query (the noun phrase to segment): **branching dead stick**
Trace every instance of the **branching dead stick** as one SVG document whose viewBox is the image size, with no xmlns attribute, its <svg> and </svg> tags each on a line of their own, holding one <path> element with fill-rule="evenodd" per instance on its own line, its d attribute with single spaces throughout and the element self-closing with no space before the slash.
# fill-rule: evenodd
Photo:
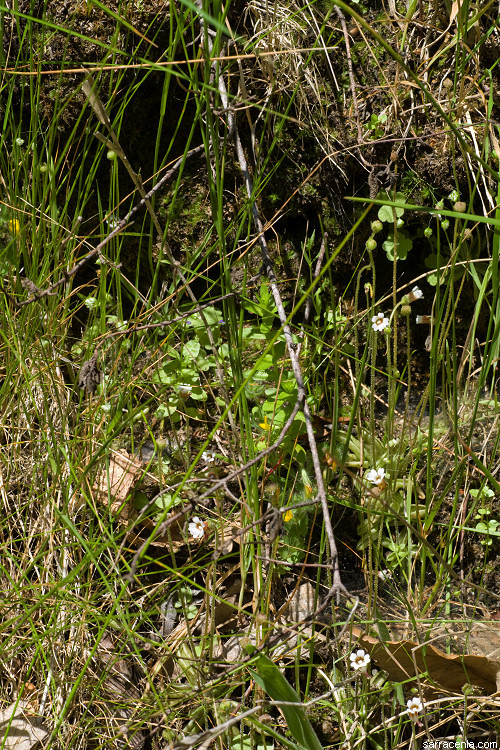
<svg viewBox="0 0 500 750">
<path fill-rule="evenodd" d="M 209 746 L 216 740 L 216 738 L 225 732 L 231 727 L 237 724 L 256 713 L 263 710 L 262 703 L 252 708 L 229 719 L 225 722 L 209 730 L 195 735 L 191 735 L 178 740 L 171 746 L 173 750 L 190 750 L 200 744 L 199 750 L 208 750 Z"/>
<path fill-rule="evenodd" d="M 318 491 L 318 497 L 321 504 L 333 568 L 333 588 L 339 597 L 340 592 L 348 595 L 347 591 L 341 582 L 337 550 L 323 478 L 322 470 L 312 423 L 312 416 L 305 395 L 305 387 L 300 365 L 285 311 L 283 305 L 272 263 L 263 232 L 263 226 L 259 216 L 255 202 L 252 202 L 252 213 L 255 226 L 259 236 L 259 245 L 261 249 L 263 264 L 270 282 L 271 291 L 275 302 L 285 338 L 293 372 L 297 383 L 299 404 L 301 402 L 305 418 L 308 437 Z M 244 177 L 248 196 L 251 198 L 253 193 L 253 184 L 248 170 L 242 145 L 237 130 L 235 130 L 236 147 L 238 158 Z"/>
<path fill-rule="evenodd" d="M 253 183 L 248 167 L 242 144 L 237 129 L 235 117 L 229 106 L 228 95 L 224 79 L 216 69 L 217 83 L 223 106 L 227 113 L 227 124 L 229 132 L 233 133 L 238 160 L 244 177 L 247 194 L 251 202 L 253 222 L 257 233 L 263 261 L 263 266 L 269 279 L 271 291 L 276 305 L 298 389 L 298 402 L 303 410 L 305 418 L 308 437 L 314 467 L 314 471 L 318 489 L 318 497 L 321 503 L 325 526 L 333 569 L 333 584 L 332 589 L 337 595 L 338 600 L 341 592 L 348 595 L 347 591 L 341 582 L 337 548 L 330 516 L 330 510 L 328 505 L 319 456 L 312 423 L 311 413 L 305 395 L 305 387 L 298 356 L 295 347 L 279 290 L 276 277 L 264 234 L 264 228 L 257 209 L 256 203 L 253 197 Z M 210 53 L 212 45 L 210 37 L 206 36 Z"/>
<path fill-rule="evenodd" d="M 302 405 L 305 418 L 308 437 L 318 490 L 318 496 L 321 503 L 325 526 L 333 568 L 333 586 L 338 596 L 341 592 L 348 595 L 347 591 L 341 582 L 338 559 L 338 553 L 332 525 L 319 456 L 312 423 L 312 416 L 305 395 L 305 387 L 300 365 L 282 301 L 272 263 L 263 231 L 263 226 L 255 202 L 252 202 L 252 212 L 254 224 L 259 236 L 258 240 L 262 255 L 264 267 L 270 282 L 271 291 L 275 302 L 285 338 L 293 372 L 297 383 L 299 401 Z M 237 155 L 244 177 L 248 196 L 251 200 L 253 193 L 253 183 L 247 165 L 242 145 L 236 128 L 235 137 Z"/>
<path fill-rule="evenodd" d="M 239 292 L 231 292 L 224 295 L 219 296 L 186 312 L 174 318 L 160 322 L 140 325 L 134 325 L 126 329 L 119 331 L 115 331 L 109 332 L 103 336 L 99 343 L 100 347 L 104 341 L 110 338 L 114 338 L 127 335 L 135 334 L 142 331 L 149 331 L 155 329 L 165 328 L 180 322 L 198 313 L 215 304 L 230 298 L 238 296 Z"/>
<path fill-rule="evenodd" d="M 187 157 L 193 156 L 204 150 L 204 144 L 202 144 L 185 153 L 175 161 L 172 166 L 160 179 L 154 186 L 141 200 L 136 206 L 132 208 L 125 218 L 121 221 L 119 226 L 123 223 L 128 223 L 136 212 L 149 201 L 164 183 L 170 179 L 183 163 Z"/>
<path fill-rule="evenodd" d="M 359 110 L 358 106 L 355 81 L 353 71 L 352 58 L 350 48 L 349 36 L 344 14 L 335 4 L 334 8 L 342 27 L 346 48 L 346 54 L 353 104 L 357 126 L 358 144 L 363 143 L 363 136 L 359 116 Z"/>
<path fill-rule="evenodd" d="M 110 241 L 114 237 L 124 228 L 120 224 L 100 243 L 94 248 L 83 258 L 79 261 L 68 271 L 63 271 L 63 277 L 44 290 L 41 290 L 27 299 L 23 301 L 15 303 L 19 308 L 32 303 L 52 294 L 55 289 L 64 284 L 73 276 L 85 265 L 97 255 L 101 253 L 102 248 L 106 246 Z"/>
<path fill-rule="evenodd" d="M 276 441 L 258 454 L 252 459 L 237 469 L 228 476 L 211 485 L 209 489 L 196 498 L 192 499 L 173 516 L 160 523 L 150 536 L 135 554 L 131 564 L 130 570 L 125 579 L 132 582 L 138 565 L 141 558 L 149 546 L 158 536 L 162 536 L 171 525 L 177 521 L 191 508 L 213 495 L 216 490 L 222 487 L 235 478 L 246 471 L 254 465 L 258 463 L 267 455 L 278 448 L 285 438 L 301 406 L 299 400 L 282 429 Z"/>
<path fill-rule="evenodd" d="M 163 231 L 157 216 L 145 191 L 141 180 L 138 174 L 134 172 L 126 155 L 122 148 L 112 127 L 111 122 L 105 107 L 98 95 L 92 76 L 88 75 L 82 85 L 82 89 L 87 97 L 92 108 L 97 118 L 106 128 L 111 139 L 110 147 L 115 151 L 125 167 L 131 179 L 138 190 L 159 236 L 163 237 Z M 199 314 L 205 326 L 216 364 L 216 371 L 220 382 L 220 386 L 226 401 L 230 401 L 225 382 L 224 371 L 220 362 L 220 358 L 211 327 L 202 309 Z M 180 267 L 180 263 L 175 260 L 167 243 L 163 244 L 164 251 L 173 269 L 193 303 L 197 304 L 197 299 Z M 237 443 L 237 430 L 232 412 L 228 411 L 228 419 Z M 108 140 L 101 134 L 97 134 L 98 138 L 108 146 Z M 182 163 L 183 157 L 178 160 Z"/>
</svg>

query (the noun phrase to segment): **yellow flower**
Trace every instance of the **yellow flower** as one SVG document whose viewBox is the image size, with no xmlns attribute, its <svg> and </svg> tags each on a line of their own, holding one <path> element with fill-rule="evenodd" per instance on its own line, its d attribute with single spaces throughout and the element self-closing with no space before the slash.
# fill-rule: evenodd
<svg viewBox="0 0 500 750">
<path fill-rule="evenodd" d="M 17 236 L 19 234 L 20 228 L 20 224 L 18 220 L 16 219 L 10 219 L 8 222 L 8 227 L 10 232 L 13 236 Z"/>
<path fill-rule="evenodd" d="M 290 521 L 293 517 L 293 511 L 289 510 L 287 510 L 283 517 L 284 522 L 286 523 Z"/>
<path fill-rule="evenodd" d="M 264 430 L 266 431 L 270 431 L 271 429 L 271 425 L 268 423 L 268 419 L 266 414 L 264 417 L 264 421 L 261 423 L 259 423 L 259 427 Z"/>
</svg>

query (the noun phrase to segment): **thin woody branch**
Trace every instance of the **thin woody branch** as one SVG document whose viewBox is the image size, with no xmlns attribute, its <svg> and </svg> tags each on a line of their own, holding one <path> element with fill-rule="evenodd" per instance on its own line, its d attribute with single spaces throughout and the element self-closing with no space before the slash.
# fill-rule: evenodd
<svg viewBox="0 0 500 750">
<path fill-rule="evenodd" d="M 298 356 L 281 298 L 273 265 L 264 234 L 264 227 L 259 215 L 256 203 L 253 197 L 254 193 L 252 180 L 239 134 L 234 113 L 229 105 L 229 100 L 224 78 L 220 74 L 220 69 L 215 69 L 216 80 L 223 107 L 227 114 L 226 120 L 229 133 L 233 134 L 238 161 L 244 178 L 247 195 L 251 202 L 251 209 L 254 226 L 258 236 L 257 241 L 261 250 L 263 266 L 268 277 L 273 298 L 276 305 L 298 390 L 298 403 L 304 414 L 316 481 L 318 489 L 318 496 L 321 503 L 322 509 L 333 569 L 333 589 L 339 597 L 340 592 L 349 594 L 341 582 L 338 558 L 338 553 L 332 525 L 319 456 L 312 423 L 312 417 L 309 406 L 305 397 L 305 386 Z M 213 47 L 210 35 L 206 34 L 206 42 L 210 55 Z M 200 17 L 200 23 L 204 31 L 204 22 Z"/>
</svg>

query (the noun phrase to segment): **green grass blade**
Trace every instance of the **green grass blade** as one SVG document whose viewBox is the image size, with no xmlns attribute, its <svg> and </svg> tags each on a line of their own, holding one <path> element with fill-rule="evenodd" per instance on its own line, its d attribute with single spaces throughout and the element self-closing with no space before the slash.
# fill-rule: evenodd
<svg viewBox="0 0 500 750">
<path fill-rule="evenodd" d="M 322 746 L 314 730 L 300 701 L 298 694 L 282 674 L 278 667 L 265 655 L 261 654 L 257 658 L 256 663 L 257 671 L 250 669 L 253 678 L 257 683 L 273 700 L 291 703 L 297 703 L 297 706 L 289 705 L 280 706 L 290 731 L 297 743 L 309 750 L 322 750 Z"/>
</svg>

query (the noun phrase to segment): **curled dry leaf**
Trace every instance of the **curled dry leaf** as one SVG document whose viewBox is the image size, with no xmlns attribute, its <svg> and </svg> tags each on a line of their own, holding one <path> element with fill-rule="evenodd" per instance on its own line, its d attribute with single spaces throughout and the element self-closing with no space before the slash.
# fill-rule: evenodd
<svg viewBox="0 0 500 750">
<path fill-rule="evenodd" d="M 400 681 L 416 679 L 417 674 L 424 674 L 429 676 L 421 681 L 431 690 L 444 690 L 456 693 L 462 693 L 462 687 L 467 684 L 481 688 L 491 695 L 500 689 L 500 661 L 481 655 L 467 655 L 447 654 L 428 643 L 419 644 L 408 640 L 383 642 L 366 634 L 353 625 L 352 633 L 377 666 L 387 672 L 391 680 Z"/>
<path fill-rule="evenodd" d="M 285 612 L 285 616 L 293 623 L 301 623 L 314 613 L 317 605 L 317 599 L 315 591 L 310 582 L 305 582 L 297 587 L 294 591 L 287 605 Z"/>
<path fill-rule="evenodd" d="M 29 711 L 29 707 L 27 703 L 23 701 L 19 701 L 14 703 L 0 711 L 0 737 L 4 750 L 29 750 L 39 743 L 43 743 L 50 733 L 47 728 L 38 717 L 28 715 Z"/>
<path fill-rule="evenodd" d="M 21 278 L 21 283 L 22 287 L 28 291 L 32 295 L 40 294 L 42 290 L 28 278 Z"/>
<path fill-rule="evenodd" d="M 142 464 L 125 451 L 118 451 L 109 456 L 109 465 L 100 472 L 94 486 L 102 503 L 108 504 L 108 498 L 111 498 L 111 512 L 118 514 L 121 521 L 125 522 L 129 521 L 130 511 L 129 505 L 123 505 L 130 492 L 143 470 Z"/>
<path fill-rule="evenodd" d="M 156 534 L 150 543 L 154 546 L 166 548 L 172 552 L 176 552 L 182 547 L 186 545 L 186 539 L 183 528 L 189 514 L 188 510 L 180 515 L 175 510 L 167 516 L 165 530 L 160 534 Z M 141 529 L 141 534 L 135 534 L 132 539 L 132 531 L 129 539 L 130 544 L 134 545 L 139 542 L 144 541 L 144 531 L 154 531 L 157 525 L 155 521 L 147 517 L 143 517 L 135 528 L 136 531 L 139 525 Z M 138 517 L 138 512 L 133 509 L 133 513 Z"/>
<path fill-rule="evenodd" d="M 109 458 L 109 462 L 99 474 L 93 488 L 97 492 L 99 500 L 107 506 L 110 499 L 110 510 L 121 523 L 131 525 L 127 541 L 132 545 L 141 544 L 145 539 L 148 533 L 155 530 L 157 525 L 156 521 L 144 515 L 134 508 L 131 502 L 125 502 L 131 491 L 144 472 L 144 464 L 134 456 L 123 450 L 114 452 Z M 189 512 L 180 514 L 173 510 L 164 523 L 163 532 L 155 536 L 150 543 L 156 546 L 165 547 L 175 552 L 186 543 L 183 527 Z M 167 522 L 172 518 L 171 524 Z"/>
<path fill-rule="evenodd" d="M 217 546 L 213 553 L 212 559 L 216 561 L 219 557 L 227 555 L 231 553 L 234 547 L 235 543 L 240 543 L 241 539 L 241 529 L 229 522 L 222 525 L 218 533 L 216 542 Z"/>
<path fill-rule="evenodd" d="M 83 363 L 79 373 L 78 382 L 79 388 L 89 393 L 93 394 L 96 392 L 97 388 L 101 381 L 102 374 L 97 365 L 97 352 L 91 358 Z"/>
<path fill-rule="evenodd" d="M 500 665 L 500 623 L 493 620 L 478 620 L 470 624 L 466 631 L 466 635 L 467 649 L 471 654 L 485 656 L 492 662 L 496 662 Z"/>
</svg>

